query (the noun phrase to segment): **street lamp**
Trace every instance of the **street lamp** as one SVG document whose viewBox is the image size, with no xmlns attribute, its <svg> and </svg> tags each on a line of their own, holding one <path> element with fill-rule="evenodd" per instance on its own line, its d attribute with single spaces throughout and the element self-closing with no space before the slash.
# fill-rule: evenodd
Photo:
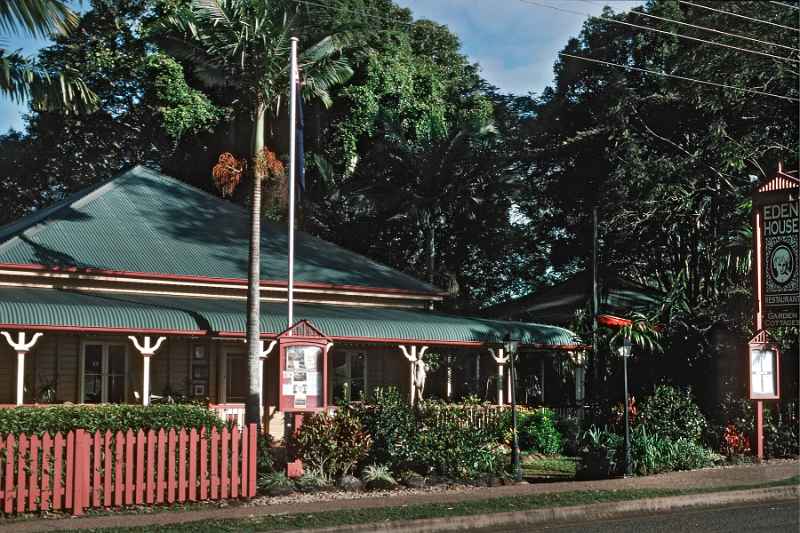
<svg viewBox="0 0 800 533">
<path fill-rule="evenodd" d="M 632 466 L 630 444 L 629 413 L 628 379 L 627 364 L 627 360 L 630 356 L 632 347 L 629 338 L 625 337 L 622 346 L 618 348 L 618 352 L 623 360 L 624 388 L 624 426 L 625 430 L 624 447 L 624 474 L 627 478 L 632 475 Z"/>
<path fill-rule="evenodd" d="M 510 335 L 506 335 L 504 342 L 504 348 L 506 353 L 510 360 L 511 384 L 512 429 L 513 438 L 512 447 L 512 461 L 513 477 L 515 481 L 522 481 L 522 471 L 520 457 L 520 452 L 518 440 L 517 421 L 516 394 L 516 382 L 515 359 L 519 341 L 511 340 Z"/>
</svg>

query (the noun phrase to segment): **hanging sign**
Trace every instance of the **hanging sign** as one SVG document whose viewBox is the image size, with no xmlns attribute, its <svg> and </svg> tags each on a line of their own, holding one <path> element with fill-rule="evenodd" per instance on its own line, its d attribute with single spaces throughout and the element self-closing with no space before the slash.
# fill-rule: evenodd
<svg viewBox="0 0 800 533">
<path fill-rule="evenodd" d="M 786 326 L 800 326 L 800 274 L 798 270 L 800 266 L 800 204 L 798 200 L 800 182 L 797 178 L 779 171 L 778 176 L 762 185 L 754 195 L 753 200 L 756 221 L 755 236 L 757 267 L 757 308 L 762 322 L 757 327 L 768 328 Z"/>
</svg>

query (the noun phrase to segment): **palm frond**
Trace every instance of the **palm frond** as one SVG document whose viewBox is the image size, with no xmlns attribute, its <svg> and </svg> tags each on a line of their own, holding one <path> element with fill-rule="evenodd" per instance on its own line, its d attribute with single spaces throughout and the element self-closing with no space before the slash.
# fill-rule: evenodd
<svg viewBox="0 0 800 533">
<path fill-rule="evenodd" d="M 38 37 L 47 37 L 53 34 L 65 34 L 77 27 L 79 17 L 61 0 L 1 0 L 0 5 L 0 30 L 12 33 L 26 33 Z"/>
<path fill-rule="evenodd" d="M 97 108 L 97 96 L 92 92 L 74 69 L 67 68 L 60 72 L 52 73 L 41 68 L 32 61 L 15 52 L 10 54 L 0 48 L 0 92 L 19 104 L 29 99 L 34 109 L 72 113 L 90 112 Z"/>
</svg>

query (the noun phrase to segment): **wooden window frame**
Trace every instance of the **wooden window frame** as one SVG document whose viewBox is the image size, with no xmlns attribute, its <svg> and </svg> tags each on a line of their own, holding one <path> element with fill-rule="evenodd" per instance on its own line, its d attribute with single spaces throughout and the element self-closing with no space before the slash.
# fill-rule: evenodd
<svg viewBox="0 0 800 533">
<path fill-rule="evenodd" d="M 123 401 L 127 404 L 129 387 L 129 360 L 128 347 L 127 343 L 118 341 L 106 341 L 82 340 L 80 344 L 79 379 L 79 403 L 86 403 L 85 392 L 85 385 L 86 371 L 85 367 L 86 349 L 87 346 L 101 346 L 102 353 L 101 358 L 101 399 L 99 404 L 108 404 L 108 392 L 109 363 L 108 359 L 110 346 L 120 346 L 123 350 Z"/>
</svg>

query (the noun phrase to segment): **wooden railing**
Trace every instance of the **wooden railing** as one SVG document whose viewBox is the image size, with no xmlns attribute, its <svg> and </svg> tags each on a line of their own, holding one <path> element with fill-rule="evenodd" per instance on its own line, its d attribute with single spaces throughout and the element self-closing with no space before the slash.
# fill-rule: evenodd
<svg viewBox="0 0 800 533">
<path fill-rule="evenodd" d="M 225 422 L 240 429 L 245 427 L 245 403 L 223 403 L 221 404 L 210 404 L 209 408 L 217 412 L 218 416 Z"/>
<path fill-rule="evenodd" d="M 5 514 L 37 511 L 66 510 L 80 516 L 87 508 L 114 507 L 208 500 L 218 500 L 254 497 L 256 489 L 257 432 L 253 424 L 246 429 L 198 430 L 103 432 L 90 433 L 80 429 L 53 435 L 8 435 L 0 441 L 0 506 Z"/>
</svg>

